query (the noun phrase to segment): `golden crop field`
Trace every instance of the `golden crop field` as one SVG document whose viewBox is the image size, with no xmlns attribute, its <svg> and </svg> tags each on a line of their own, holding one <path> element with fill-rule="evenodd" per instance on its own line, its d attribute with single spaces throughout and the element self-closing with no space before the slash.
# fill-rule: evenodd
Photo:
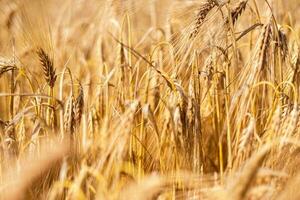
<svg viewBox="0 0 300 200">
<path fill-rule="evenodd" d="M 63 200 L 239 200 L 273 199 L 278 200 L 300 200 L 300 194 L 300 86 L 300 0 L 64 0 L 0 0 L 0 200 L 38 199 Z"/>
</svg>

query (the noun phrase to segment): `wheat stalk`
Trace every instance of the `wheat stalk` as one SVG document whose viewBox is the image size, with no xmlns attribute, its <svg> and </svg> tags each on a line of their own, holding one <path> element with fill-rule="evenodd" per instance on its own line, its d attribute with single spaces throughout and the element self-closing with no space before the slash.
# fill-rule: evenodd
<svg viewBox="0 0 300 200">
<path fill-rule="evenodd" d="M 55 69 L 53 65 L 53 60 L 51 59 L 43 48 L 38 48 L 37 53 L 41 64 L 43 68 L 44 76 L 45 79 L 49 87 L 48 94 L 49 96 L 53 97 L 53 90 L 57 76 L 55 72 Z M 53 124 L 54 121 L 50 122 L 52 121 L 50 120 L 54 118 L 54 113 L 51 109 L 51 106 L 53 106 L 53 101 L 52 99 L 48 99 L 48 103 L 50 107 L 47 109 L 46 120 L 47 124 L 49 125 Z"/>
<path fill-rule="evenodd" d="M 55 72 L 55 69 L 53 65 L 53 60 L 51 59 L 50 58 L 46 52 L 43 48 L 38 48 L 37 53 L 41 64 L 43 68 L 44 76 L 47 83 L 50 88 L 53 88 L 56 80 L 57 76 Z"/>
<path fill-rule="evenodd" d="M 68 133 L 73 134 L 75 129 L 74 110 L 73 112 L 74 98 L 74 97 L 72 94 L 67 101 L 67 103 L 65 107 L 64 116 L 64 130 Z"/>
<path fill-rule="evenodd" d="M 198 35 L 199 31 L 199 30 L 204 22 L 208 14 L 214 7 L 218 6 L 218 3 L 216 1 L 212 0 L 208 0 L 203 6 L 201 6 L 197 14 L 195 21 L 194 27 L 191 33 L 190 34 L 189 38 L 192 39 L 196 37 Z"/>
<path fill-rule="evenodd" d="M 7 65 L 9 66 L 4 66 L 0 68 L 0 77 L 4 74 L 9 71 L 15 70 L 18 68 L 15 66 L 11 66 Z"/>
<path fill-rule="evenodd" d="M 282 58 L 283 58 L 285 61 L 288 56 L 289 49 L 288 46 L 288 40 L 286 35 L 282 29 L 279 29 L 278 33 L 279 37 L 278 45 L 281 53 Z"/>
<path fill-rule="evenodd" d="M 81 84 L 79 84 L 78 91 L 78 95 L 74 102 L 73 101 L 74 106 L 73 104 L 73 110 L 74 120 L 77 127 L 80 125 L 82 115 L 83 111 L 84 103 L 84 96 L 83 89 Z"/>
<path fill-rule="evenodd" d="M 238 5 L 231 11 L 231 17 L 233 26 L 237 21 L 238 19 L 242 14 L 246 8 L 248 1 L 249 0 L 242 0 L 244 1 L 240 1 Z M 228 24 L 229 22 L 229 18 L 227 17 L 226 21 L 225 19 L 225 24 Z"/>
<path fill-rule="evenodd" d="M 259 51 L 258 58 L 258 69 L 262 70 L 264 65 L 266 64 L 267 58 L 267 53 L 270 46 L 272 35 L 272 28 L 270 23 L 268 23 L 264 25 L 263 30 L 260 37 Z"/>
</svg>

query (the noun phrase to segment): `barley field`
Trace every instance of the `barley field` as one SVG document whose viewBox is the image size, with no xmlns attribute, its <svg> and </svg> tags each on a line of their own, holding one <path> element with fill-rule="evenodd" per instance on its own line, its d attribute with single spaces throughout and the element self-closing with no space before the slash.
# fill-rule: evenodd
<svg viewBox="0 0 300 200">
<path fill-rule="evenodd" d="M 300 0 L 64 0 L 0 0 L 0 200 L 38 199 L 61 200 L 214 200 L 257 200 L 261 199 L 288 200 L 300 199 L 300 95 Z"/>
</svg>

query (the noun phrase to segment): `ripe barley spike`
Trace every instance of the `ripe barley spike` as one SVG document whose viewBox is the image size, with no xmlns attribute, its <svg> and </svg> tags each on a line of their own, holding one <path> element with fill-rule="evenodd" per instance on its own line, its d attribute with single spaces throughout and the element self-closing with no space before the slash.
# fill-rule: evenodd
<svg viewBox="0 0 300 200">
<path fill-rule="evenodd" d="M 40 62 L 43 68 L 44 76 L 46 81 L 50 88 L 53 88 L 56 80 L 57 76 L 55 72 L 55 69 L 53 65 L 53 60 L 51 60 L 47 53 L 42 48 L 38 48 L 37 53 L 39 57 Z"/>
</svg>

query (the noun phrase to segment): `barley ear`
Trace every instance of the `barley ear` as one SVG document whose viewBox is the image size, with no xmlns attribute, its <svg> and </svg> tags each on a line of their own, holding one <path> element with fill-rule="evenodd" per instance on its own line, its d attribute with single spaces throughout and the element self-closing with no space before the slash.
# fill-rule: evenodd
<svg viewBox="0 0 300 200">
<path fill-rule="evenodd" d="M 57 77 L 53 63 L 53 61 L 48 55 L 43 48 L 38 48 L 37 53 L 38 56 L 41 64 L 42 65 L 45 78 L 45 79 L 47 83 L 50 88 L 53 88 Z"/>
<path fill-rule="evenodd" d="M 82 86 L 79 82 L 78 93 L 78 95 L 74 102 L 73 110 L 74 114 L 74 120 L 76 124 L 76 126 L 79 126 L 80 124 L 83 111 L 84 105 L 84 95 Z"/>
</svg>

